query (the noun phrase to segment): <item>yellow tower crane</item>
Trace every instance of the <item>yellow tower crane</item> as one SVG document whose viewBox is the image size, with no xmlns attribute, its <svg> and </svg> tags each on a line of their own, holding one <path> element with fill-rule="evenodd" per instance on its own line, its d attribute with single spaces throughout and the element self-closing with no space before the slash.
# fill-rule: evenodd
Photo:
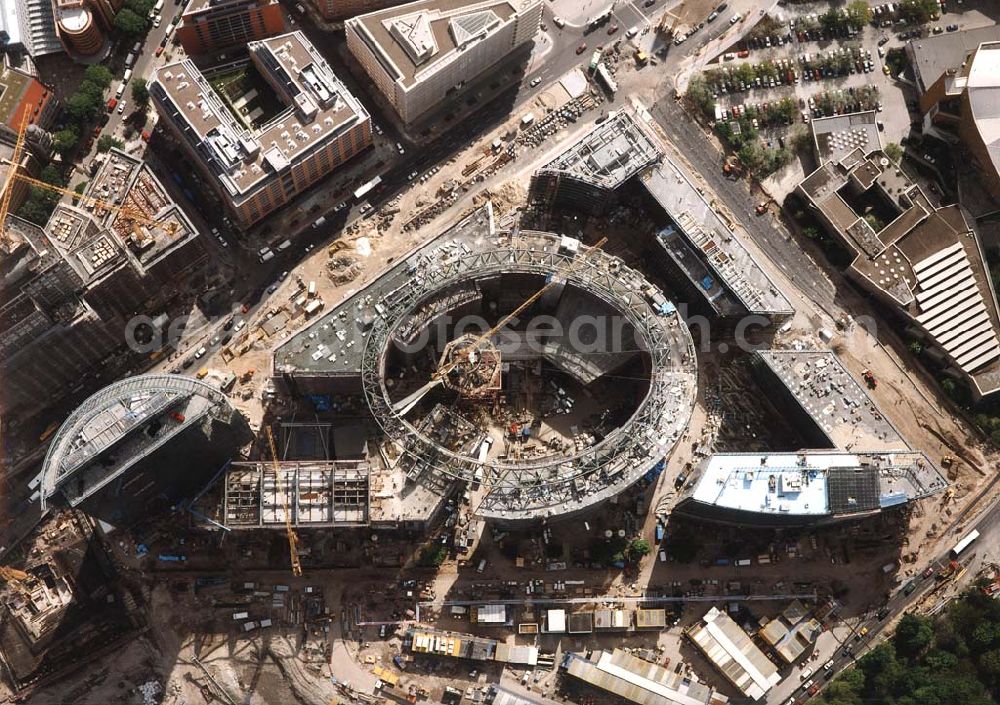
<svg viewBox="0 0 1000 705">
<path fill-rule="evenodd" d="M 291 566 L 294 576 L 302 575 L 302 570 L 297 548 L 299 538 L 293 529 L 288 494 L 284 491 L 281 476 L 281 468 L 272 432 L 270 426 L 266 426 L 265 429 L 270 449 L 274 469 L 277 492 L 282 495 L 286 529 L 289 547 Z"/>
<path fill-rule="evenodd" d="M 33 178 L 20 172 L 20 163 L 23 155 L 27 129 L 29 125 L 29 113 L 26 111 L 19 129 L 13 153 L 9 160 L 3 160 L 10 166 L 0 199 L 0 242 L 6 237 L 6 222 L 15 181 L 65 196 L 69 196 L 81 203 L 90 205 L 111 212 L 117 213 L 126 220 L 130 221 L 134 232 L 139 241 L 145 241 L 148 237 L 139 226 L 143 225 L 150 227 L 157 224 L 156 220 L 132 207 L 109 202 L 83 194 Z M 173 222 L 160 224 L 163 229 L 172 234 L 176 231 L 177 224 Z"/>
</svg>

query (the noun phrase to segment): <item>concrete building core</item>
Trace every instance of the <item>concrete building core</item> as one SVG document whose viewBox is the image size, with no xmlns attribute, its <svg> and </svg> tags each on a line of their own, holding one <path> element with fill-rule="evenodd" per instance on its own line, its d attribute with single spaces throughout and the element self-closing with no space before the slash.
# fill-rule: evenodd
<svg viewBox="0 0 1000 705">
<path fill-rule="evenodd" d="M 673 305 L 638 273 L 601 250 L 587 248 L 574 239 L 536 231 L 495 229 L 488 204 L 391 269 L 275 350 L 274 383 L 293 396 L 312 397 L 334 394 L 362 394 L 382 435 L 376 444 L 408 486 L 415 484 L 443 496 L 457 482 L 473 489 L 479 517 L 512 524 L 564 517 L 584 511 L 622 492 L 662 461 L 686 427 L 693 405 L 696 381 L 693 341 Z M 515 322 L 482 339 L 471 333 L 472 347 L 450 362 L 442 354 L 458 338 L 456 322 L 472 317 L 491 327 L 541 291 Z M 463 385 L 444 383 L 456 375 L 476 381 L 487 361 L 500 365 L 498 388 L 492 376 L 471 396 Z M 594 326 L 614 323 L 619 339 Z M 549 329 L 532 329 L 531 321 L 544 318 Z M 576 326 L 586 320 L 586 333 Z"/>
<path fill-rule="evenodd" d="M 189 58 L 156 70 L 149 91 L 162 119 L 233 214 L 238 223 L 246 228 L 275 210 L 372 144 L 371 118 L 360 102 L 350 93 L 316 49 L 300 31 L 248 43 L 249 61 L 204 74 Z"/>
<path fill-rule="evenodd" d="M 495 65 L 514 51 L 532 40 L 540 24 L 542 9 L 542 0 L 418 0 L 406 4 L 351 18 L 345 24 L 348 48 L 377 88 L 405 123 L 410 123 Z"/>
</svg>

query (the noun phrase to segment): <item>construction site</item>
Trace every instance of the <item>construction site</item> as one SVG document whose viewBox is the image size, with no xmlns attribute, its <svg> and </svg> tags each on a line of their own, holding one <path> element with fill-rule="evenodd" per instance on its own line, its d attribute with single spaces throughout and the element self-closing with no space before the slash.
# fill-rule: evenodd
<svg viewBox="0 0 1000 705">
<path fill-rule="evenodd" d="M 916 533 L 941 532 L 952 490 L 939 456 L 924 451 L 879 406 L 876 374 L 849 368 L 796 313 L 797 302 L 742 228 L 667 150 L 640 105 L 617 110 L 540 160 L 499 205 L 485 196 L 443 225 L 434 220 L 414 249 L 365 261 L 339 239 L 322 256 L 333 287 L 294 272 L 276 299 L 238 340 L 256 368 L 231 351 L 220 370 L 126 378 L 87 399 L 54 431 L 42 473 L 32 480 L 42 514 L 36 527 L 4 560 L 0 656 L 9 694 L 47 702 L 239 703 L 424 702 L 542 705 L 558 702 L 717 705 L 758 700 L 809 683 L 796 675 L 834 657 L 867 624 L 923 570 Z M 61 205 L 50 227 L 70 250 L 108 231 L 142 267 L 186 239 L 183 219 L 171 224 L 165 192 L 141 163 L 112 150 L 89 189 L 140 215 Z M 737 347 L 733 329 L 750 313 L 768 322 L 753 351 Z M 83 554 L 102 572 L 99 583 L 69 558 Z M 83 259 L 99 274 L 103 251 L 95 246 Z M 688 326 L 691 311 L 705 313 L 711 328 Z M 333 261 L 350 256 L 350 276 Z"/>
</svg>

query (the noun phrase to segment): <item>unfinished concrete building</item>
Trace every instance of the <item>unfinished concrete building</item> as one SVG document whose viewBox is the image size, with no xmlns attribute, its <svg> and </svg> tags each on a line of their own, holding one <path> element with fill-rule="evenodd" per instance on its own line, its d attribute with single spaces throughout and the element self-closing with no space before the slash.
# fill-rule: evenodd
<svg viewBox="0 0 1000 705">
<path fill-rule="evenodd" d="M 688 423 L 697 383 L 692 338 L 672 303 L 638 273 L 605 252 L 550 233 L 496 228 L 488 204 L 401 262 L 275 350 L 274 382 L 279 391 L 311 401 L 335 394 L 362 395 L 379 431 L 373 437 L 374 477 L 380 477 L 393 496 L 410 498 L 416 486 L 436 497 L 444 497 L 458 485 L 475 492 L 476 515 L 501 523 L 517 524 L 566 517 L 595 507 L 629 487 L 666 457 Z M 530 323 L 538 315 L 555 324 L 543 331 Z M 479 335 L 460 329 L 462 320 L 477 321 Z M 383 514 L 410 510 L 406 502 Z"/>
</svg>

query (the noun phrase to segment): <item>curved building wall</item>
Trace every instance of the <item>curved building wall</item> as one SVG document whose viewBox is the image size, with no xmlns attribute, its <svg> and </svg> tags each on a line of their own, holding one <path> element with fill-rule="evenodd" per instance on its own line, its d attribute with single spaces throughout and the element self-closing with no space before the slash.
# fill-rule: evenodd
<svg viewBox="0 0 1000 705">
<path fill-rule="evenodd" d="M 68 11 L 57 9 L 56 13 L 57 21 L 57 32 L 68 51 L 88 56 L 98 53 L 104 45 L 105 38 L 103 32 L 89 9 L 78 7 Z"/>
</svg>

